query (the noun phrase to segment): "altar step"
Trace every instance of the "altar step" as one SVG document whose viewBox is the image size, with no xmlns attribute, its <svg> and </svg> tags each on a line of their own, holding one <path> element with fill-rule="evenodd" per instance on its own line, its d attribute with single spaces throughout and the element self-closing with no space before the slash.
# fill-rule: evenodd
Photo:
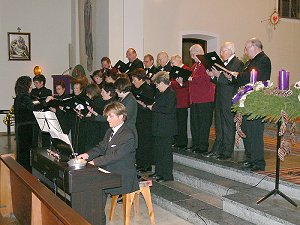
<svg viewBox="0 0 300 225">
<path fill-rule="evenodd" d="M 228 224 L 232 225 L 263 224 L 300 224 L 300 192 L 300 187 L 286 182 L 281 182 L 279 188 L 282 192 L 295 201 L 299 206 L 296 208 L 280 196 L 272 196 L 257 206 L 256 201 L 274 189 L 274 179 L 262 176 L 258 174 L 242 171 L 240 165 L 236 163 L 225 161 L 223 162 L 193 154 L 186 152 L 174 152 L 174 167 L 173 172 L 175 181 L 159 183 L 153 182 L 152 192 L 153 202 L 188 221 L 194 224 Z"/>
</svg>

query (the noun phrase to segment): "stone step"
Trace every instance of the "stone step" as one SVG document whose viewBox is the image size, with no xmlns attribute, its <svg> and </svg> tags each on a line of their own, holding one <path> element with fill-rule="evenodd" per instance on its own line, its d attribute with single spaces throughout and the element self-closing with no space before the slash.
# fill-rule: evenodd
<svg viewBox="0 0 300 225">
<path fill-rule="evenodd" d="M 212 184 L 211 182 L 205 182 L 206 188 L 214 188 L 218 187 L 219 192 L 220 190 L 220 195 L 223 195 L 227 188 L 235 186 L 243 187 L 243 184 L 254 186 L 256 185 L 258 189 L 259 188 L 264 190 L 269 191 L 273 190 L 275 186 L 275 178 L 268 177 L 252 172 L 243 171 L 240 164 L 228 161 L 217 161 L 219 160 L 204 157 L 199 154 L 194 154 L 187 152 L 174 152 L 173 156 L 176 179 L 179 177 L 186 180 L 184 182 L 193 183 L 193 177 L 197 178 L 195 181 L 200 188 L 204 186 L 199 179 L 202 180 L 206 177 L 210 177 L 208 173 L 213 174 L 210 176 L 217 176 L 214 180 L 220 180 L 219 183 Z M 280 181 L 280 190 L 285 194 L 291 198 L 295 199 L 300 200 L 300 186 L 284 181 Z M 187 168 L 188 173 L 186 178 L 183 178 L 185 173 L 183 169 L 182 169 L 177 172 L 176 168 L 183 168 L 183 166 L 189 167 L 200 171 L 198 176 L 197 171 Z M 232 188 L 227 192 L 232 193 L 236 188 Z M 203 170 L 203 178 L 200 177 Z M 222 187 L 221 183 L 224 183 L 225 186 Z M 234 181 L 239 183 L 234 184 Z M 215 191 L 210 190 L 211 193 Z M 178 164 L 182 165 L 181 167 Z"/>
<path fill-rule="evenodd" d="M 291 225 L 300 225 L 300 207 L 294 207 L 294 206 L 279 195 L 273 195 L 259 204 L 256 204 L 256 201 L 262 197 L 263 197 L 268 193 L 249 192 L 251 193 L 237 193 L 223 197 L 223 209 L 224 211 L 248 221 L 255 224 L 266 225 L 278 225 L 282 224 Z M 298 206 L 300 206 L 300 201 L 294 200 Z"/>
<path fill-rule="evenodd" d="M 151 193 L 153 202 L 163 208 L 194 224 L 201 225 L 199 224 L 215 225 L 220 224 L 225 225 L 229 225 L 240 224 L 247 225 L 254 224 L 245 220 L 232 215 L 229 213 L 225 212 L 221 209 L 222 205 L 220 198 L 208 195 L 196 189 L 183 184 L 176 181 L 170 181 L 161 183 L 153 182 L 153 185 L 151 189 Z M 205 198 L 207 202 L 203 201 Z"/>
<path fill-rule="evenodd" d="M 226 178 L 204 171 L 196 169 L 176 163 L 173 163 L 173 171 L 174 179 L 180 182 L 201 190 L 202 190 L 220 197 L 226 195 L 235 193 L 239 192 L 235 188 L 248 188 L 252 186 L 242 183 Z"/>
</svg>

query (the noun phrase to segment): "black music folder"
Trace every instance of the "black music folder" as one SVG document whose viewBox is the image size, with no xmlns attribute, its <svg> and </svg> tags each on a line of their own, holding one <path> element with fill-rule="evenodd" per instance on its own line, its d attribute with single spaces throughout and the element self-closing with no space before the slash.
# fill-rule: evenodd
<svg viewBox="0 0 300 225">
<path fill-rule="evenodd" d="M 127 64 L 120 60 L 114 65 L 114 68 L 117 68 L 121 73 L 125 73 L 128 69 L 128 68 Z"/>
<path fill-rule="evenodd" d="M 148 97 L 144 95 L 139 93 L 135 93 L 135 97 L 136 99 L 141 101 L 145 103 L 147 105 L 152 105 L 154 103 L 154 99 Z"/>
<path fill-rule="evenodd" d="M 182 77 L 183 78 L 183 82 L 186 82 L 189 78 L 192 73 L 192 71 L 185 69 L 175 66 L 173 66 L 171 70 L 169 76 L 170 74 L 170 79 L 175 79 L 179 77 Z"/>
<path fill-rule="evenodd" d="M 197 57 L 205 67 L 207 69 L 212 70 L 210 69 L 214 66 L 217 70 L 221 70 L 226 72 L 223 68 L 227 69 L 226 68 L 226 67 L 221 59 L 215 51 L 211 52 L 210 52 L 203 55 L 197 55 Z"/>
<path fill-rule="evenodd" d="M 47 104 L 49 107 L 60 106 L 64 107 L 65 110 L 70 111 L 75 111 L 73 110 L 80 111 L 85 117 L 89 112 L 89 111 L 86 106 L 90 106 L 95 111 L 99 114 L 101 114 L 103 113 L 101 109 L 90 99 L 87 97 L 82 97 L 73 96 L 63 99 L 55 99 L 51 101 L 49 101 L 49 104 Z"/>
</svg>

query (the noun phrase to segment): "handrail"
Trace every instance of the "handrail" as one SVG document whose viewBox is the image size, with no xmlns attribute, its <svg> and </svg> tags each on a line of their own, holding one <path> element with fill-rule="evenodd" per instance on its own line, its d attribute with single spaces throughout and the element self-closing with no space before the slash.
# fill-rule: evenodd
<svg viewBox="0 0 300 225">
<path fill-rule="evenodd" d="M 64 224 L 69 225 L 91 225 L 87 221 L 74 210 L 66 204 L 60 199 L 56 196 L 45 186 L 41 183 L 31 174 L 13 159 L 12 157 L 3 155 L 0 160 L 6 165 L 10 172 L 14 174 L 21 182 L 23 184 L 39 199 L 41 203 L 47 207 L 53 214 L 56 217 Z"/>
</svg>

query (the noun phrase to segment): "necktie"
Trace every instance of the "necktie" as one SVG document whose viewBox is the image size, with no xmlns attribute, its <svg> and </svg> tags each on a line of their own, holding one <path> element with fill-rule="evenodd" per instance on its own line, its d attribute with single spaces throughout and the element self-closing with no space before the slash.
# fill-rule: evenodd
<svg viewBox="0 0 300 225">
<path fill-rule="evenodd" d="M 110 136 L 109 143 L 114 135 L 114 131 L 112 129 Z"/>
</svg>

